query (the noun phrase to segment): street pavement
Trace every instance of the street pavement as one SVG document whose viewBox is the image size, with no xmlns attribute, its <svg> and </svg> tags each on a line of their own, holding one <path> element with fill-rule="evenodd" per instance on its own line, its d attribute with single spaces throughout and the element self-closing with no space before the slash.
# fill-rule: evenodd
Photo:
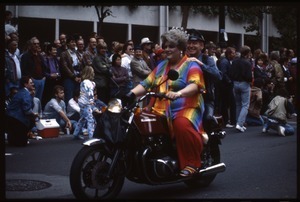
<svg viewBox="0 0 300 202">
<path fill-rule="evenodd" d="M 74 198 L 69 183 L 69 170 L 73 159 L 82 146 L 83 140 L 73 140 L 72 135 L 63 134 L 56 138 L 44 138 L 40 140 L 30 139 L 30 144 L 25 147 L 11 147 L 6 145 L 5 157 L 6 163 L 6 187 L 12 191 L 6 191 L 6 199 L 24 199 L 28 198 L 33 199 L 70 198 Z M 21 180 L 18 187 L 20 191 L 15 190 L 11 187 L 7 187 L 12 182 L 16 179 Z M 50 183 L 50 187 L 43 189 L 43 182 Z M 34 185 L 33 182 L 37 182 Z"/>
<path fill-rule="evenodd" d="M 11 147 L 5 144 L 6 192 L 5 199 L 74 199 L 69 182 L 69 170 L 73 159 L 82 146 L 83 140 L 73 140 L 71 135 L 61 134 L 56 138 L 44 138 L 40 140 L 30 139 L 30 144 L 26 147 Z M 227 134 L 238 133 L 234 128 L 226 128 Z M 288 120 L 292 124 L 296 127 L 296 118 Z M 257 130 L 257 133 L 261 133 L 261 126 L 256 126 Z M 250 133 L 246 131 L 243 135 Z"/>
</svg>

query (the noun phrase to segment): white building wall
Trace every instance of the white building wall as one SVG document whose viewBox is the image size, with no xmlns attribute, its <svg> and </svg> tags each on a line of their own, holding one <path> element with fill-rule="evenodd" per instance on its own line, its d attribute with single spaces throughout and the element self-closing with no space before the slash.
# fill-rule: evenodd
<svg viewBox="0 0 300 202">
<path fill-rule="evenodd" d="M 92 21 L 97 20 L 97 15 L 95 9 L 91 7 L 75 6 L 35 6 L 37 5 L 31 6 L 26 6 L 21 5 L 23 6 L 18 6 L 19 14 L 18 18 L 19 17 L 24 17 L 43 18 L 52 19 L 56 18 L 66 20 L 73 20 L 88 21 Z"/>
<path fill-rule="evenodd" d="M 192 14 L 189 15 L 188 24 L 187 28 L 190 29 L 192 28 L 207 31 L 211 31 L 218 32 L 219 26 L 219 21 L 218 17 L 209 17 L 205 16 L 201 13 L 196 15 Z"/>
<path fill-rule="evenodd" d="M 51 18 L 49 19 L 57 18 L 67 20 L 94 21 L 98 21 L 98 17 L 94 6 L 90 7 L 78 6 L 25 6 L 21 5 L 23 6 L 18 6 L 19 10 L 19 17 Z M 159 6 L 142 6 L 137 9 L 133 12 L 129 12 L 128 6 L 113 6 L 109 8 L 112 12 L 112 16 L 105 18 L 104 22 L 109 23 L 133 24 L 142 25 L 146 25 L 157 26 L 159 22 L 158 18 L 159 16 Z M 100 12 L 100 6 L 99 9 Z"/>
<path fill-rule="evenodd" d="M 53 19 L 75 20 L 99 22 L 96 11 L 94 7 L 74 6 L 39 6 L 21 5 L 17 6 L 7 6 L 8 9 L 11 10 L 20 17 L 46 18 Z M 104 22 L 109 23 L 119 23 L 124 24 L 139 25 L 160 26 L 160 19 L 161 13 L 159 9 L 162 6 L 140 6 L 132 12 L 130 12 L 127 6 L 111 6 L 112 16 L 105 18 Z M 187 28 L 193 28 L 208 31 L 213 31 L 218 32 L 219 26 L 218 16 L 216 17 L 207 17 L 201 14 L 196 15 L 191 13 L 189 16 Z M 227 16 L 225 19 L 225 28 L 227 33 L 248 34 L 256 34 L 254 33 L 245 33 L 244 24 L 233 22 Z M 170 12 L 165 12 L 170 16 L 166 17 L 169 21 L 167 25 L 171 27 L 175 26 L 180 27 L 182 18 L 180 7 L 175 10 Z M 280 37 L 276 29 L 273 24 L 272 20 L 270 20 L 268 27 L 269 36 Z"/>
</svg>

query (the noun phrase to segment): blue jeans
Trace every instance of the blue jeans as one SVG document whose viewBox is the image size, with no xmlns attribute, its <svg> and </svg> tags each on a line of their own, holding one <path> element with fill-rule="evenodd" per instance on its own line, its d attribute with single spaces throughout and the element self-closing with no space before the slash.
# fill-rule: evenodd
<svg viewBox="0 0 300 202">
<path fill-rule="evenodd" d="M 125 91 L 129 92 L 132 88 L 133 90 L 133 83 L 132 78 L 130 81 L 129 79 L 127 86 L 127 90 Z"/>
<path fill-rule="evenodd" d="M 264 123 L 264 121 L 262 117 L 260 116 L 259 118 L 252 116 L 248 114 L 246 118 L 246 121 L 247 125 L 252 126 L 262 126 Z"/>
<path fill-rule="evenodd" d="M 204 118 L 206 120 L 208 120 L 213 119 L 214 113 L 214 101 L 206 101 L 205 103 Z"/>
<path fill-rule="evenodd" d="M 42 100 L 43 93 L 44 89 L 45 81 L 47 79 L 42 79 L 36 80 L 38 79 L 33 79 L 33 80 L 35 87 L 35 97 L 39 98 L 39 100 Z"/>
<path fill-rule="evenodd" d="M 272 129 L 276 131 L 278 131 L 279 126 L 281 126 L 285 128 L 285 135 L 292 135 L 296 132 L 295 131 L 294 127 L 289 124 L 285 123 L 283 123 L 275 119 L 271 118 L 266 118 L 266 120 L 264 126 L 267 132 L 270 129 Z"/>
<path fill-rule="evenodd" d="M 61 129 L 64 131 L 65 127 L 66 127 L 66 123 L 63 119 L 63 118 L 60 117 L 59 119 L 56 118 L 57 123 L 59 124 Z M 71 124 L 73 129 L 75 129 L 77 123 L 78 122 L 74 120 L 70 120 Z"/>
<path fill-rule="evenodd" d="M 251 90 L 250 83 L 248 82 L 244 82 L 234 81 L 234 93 L 236 104 L 236 110 L 237 124 L 242 127 L 244 124 L 246 120 L 246 117 L 248 113 L 248 110 L 250 102 L 250 94 Z"/>
<path fill-rule="evenodd" d="M 80 84 L 73 80 L 74 79 L 66 78 L 63 83 L 64 87 L 64 100 L 66 104 L 67 104 L 69 100 L 73 97 L 73 93 L 75 90 L 80 88 Z"/>
</svg>

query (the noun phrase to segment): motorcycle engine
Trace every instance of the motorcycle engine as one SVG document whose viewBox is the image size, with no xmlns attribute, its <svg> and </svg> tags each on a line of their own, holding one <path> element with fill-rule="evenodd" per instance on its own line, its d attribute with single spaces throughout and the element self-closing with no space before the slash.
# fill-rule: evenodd
<svg viewBox="0 0 300 202">
<path fill-rule="evenodd" d="M 152 178 L 161 179 L 159 180 L 164 179 L 172 177 L 177 173 L 178 173 L 178 162 L 176 156 L 176 151 L 174 150 L 173 149 L 171 144 L 166 136 L 149 136 L 146 141 L 146 144 L 151 147 L 151 153 L 149 154 L 148 163 L 149 168 L 151 168 L 150 170 Z"/>
<path fill-rule="evenodd" d="M 178 162 L 174 159 L 168 156 L 165 156 L 165 157 L 157 159 L 153 159 L 153 170 L 155 175 L 159 178 L 165 178 L 174 176 L 174 174 L 178 172 Z"/>
</svg>

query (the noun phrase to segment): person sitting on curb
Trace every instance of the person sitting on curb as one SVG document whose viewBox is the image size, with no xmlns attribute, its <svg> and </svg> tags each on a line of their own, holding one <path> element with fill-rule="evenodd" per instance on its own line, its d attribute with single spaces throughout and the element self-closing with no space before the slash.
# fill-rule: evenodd
<svg viewBox="0 0 300 202">
<path fill-rule="evenodd" d="M 280 88 L 277 92 L 277 96 L 274 97 L 271 101 L 268 106 L 268 110 L 265 113 L 266 117 L 267 115 L 266 121 L 263 127 L 262 132 L 265 133 L 271 128 L 272 129 L 278 131 L 278 134 L 283 136 L 292 135 L 294 134 L 295 130 L 291 125 L 287 123 L 287 119 L 289 114 L 291 114 L 291 112 L 293 112 L 292 106 L 290 102 L 287 98 L 288 94 L 287 90 L 284 88 Z"/>
<path fill-rule="evenodd" d="M 33 109 L 32 109 L 34 113 L 39 114 L 40 118 L 42 118 L 42 111 L 41 100 L 40 102 L 39 98 L 35 97 L 35 87 L 33 87 L 30 92 L 31 96 L 33 97 L 33 101 L 34 105 L 33 104 Z M 38 135 L 38 130 L 36 126 L 36 124 L 38 120 L 37 118 L 35 121 L 35 123 L 31 129 L 28 134 L 28 138 L 33 139 L 41 139 L 43 138 Z"/>
<path fill-rule="evenodd" d="M 80 94 L 80 90 L 78 89 L 76 89 L 73 93 L 73 97 L 68 101 L 67 108 L 67 115 L 70 120 L 73 120 L 78 121 L 80 117 L 80 108 L 78 104 L 78 99 Z"/>
<path fill-rule="evenodd" d="M 54 85 L 54 95 L 55 97 L 50 100 L 46 105 L 44 109 L 44 113 L 46 118 L 51 119 L 56 119 L 57 123 L 59 124 L 62 131 L 65 131 L 68 127 L 70 131 L 75 128 L 75 124 L 78 123 L 74 120 L 70 120 L 67 116 L 66 111 L 66 105 L 64 101 L 64 87 L 60 85 L 56 85 L 55 87 Z"/>
<path fill-rule="evenodd" d="M 34 84 L 32 78 L 27 76 L 23 76 L 20 81 L 20 88 L 18 92 L 17 92 L 9 103 L 6 110 L 5 127 L 5 131 L 7 134 L 7 141 L 10 146 L 25 146 L 30 143 L 28 143 L 28 137 L 27 135 L 33 125 L 34 121 L 38 116 L 38 114 L 33 112 L 32 107 L 33 109 L 33 98 L 30 93 L 31 89 L 34 88 Z"/>
</svg>

